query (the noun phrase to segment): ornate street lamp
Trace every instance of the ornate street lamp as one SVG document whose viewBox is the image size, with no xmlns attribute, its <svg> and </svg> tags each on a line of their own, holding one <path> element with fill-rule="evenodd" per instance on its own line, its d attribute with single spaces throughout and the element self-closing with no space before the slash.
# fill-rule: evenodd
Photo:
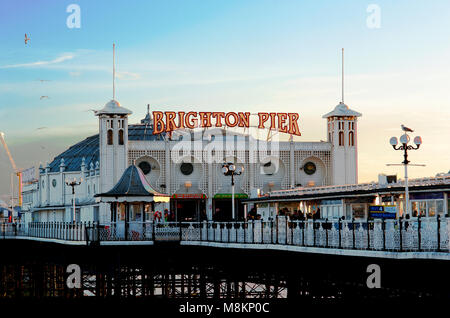
<svg viewBox="0 0 450 318">
<path fill-rule="evenodd" d="M 73 221 L 75 224 L 76 220 L 76 216 L 75 199 L 75 186 L 76 186 L 80 185 L 83 180 L 84 179 L 80 178 L 80 181 L 76 181 L 78 180 L 75 178 L 74 177 L 72 181 L 67 181 L 65 182 L 67 186 L 71 186 L 72 187 L 73 201 Z"/>
<path fill-rule="evenodd" d="M 404 160 L 402 164 L 405 170 L 405 194 L 406 214 L 411 215 L 409 200 L 408 175 L 408 165 L 410 162 L 408 159 L 408 150 L 415 150 L 419 149 L 420 145 L 422 144 L 422 140 L 420 136 L 416 136 L 414 139 L 414 144 L 417 146 L 408 145 L 410 138 L 406 132 L 412 132 L 412 130 L 402 126 L 402 128 L 405 132 L 400 138 L 400 146 L 398 146 L 398 141 L 397 137 L 390 137 L 390 143 L 395 150 L 400 150 L 404 151 Z M 419 165 L 422 166 L 424 165 Z"/>
<path fill-rule="evenodd" d="M 224 163 L 222 166 L 222 171 L 225 176 L 231 176 L 232 197 L 232 218 L 234 221 L 235 217 L 235 200 L 234 202 L 235 190 L 234 185 L 235 185 L 234 181 L 234 177 L 242 174 L 244 170 L 243 166 L 239 171 L 237 171 L 236 166 L 232 163 Z"/>
</svg>

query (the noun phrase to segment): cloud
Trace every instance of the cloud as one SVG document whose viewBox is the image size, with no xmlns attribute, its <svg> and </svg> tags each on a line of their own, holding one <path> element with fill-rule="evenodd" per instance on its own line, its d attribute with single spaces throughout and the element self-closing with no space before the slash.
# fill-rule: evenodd
<svg viewBox="0 0 450 318">
<path fill-rule="evenodd" d="M 52 64 L 56 64 L 69 60 L 73 59 L 76 55 L 68 53 L 70 54 L 64 54 L 61 56 L 49 61 L 38 61 L 30 63 L 16 64 L 1 66 L 0 67 L 0 68 L 4 69 L 9 68 L 23 68 L 30 67 L 43 66 Z"/>
<path fill-rule="evenodd" d="M 75 71 L 73 72 L 69 72 L 69 75 L 72 77 L 77 77 L 81 75 L 81 72 Z"/>
</svg>

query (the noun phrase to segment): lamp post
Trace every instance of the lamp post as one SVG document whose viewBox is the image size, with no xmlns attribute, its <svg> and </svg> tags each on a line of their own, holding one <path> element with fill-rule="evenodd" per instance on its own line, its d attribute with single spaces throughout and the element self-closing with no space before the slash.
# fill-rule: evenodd
<svg viewBox="0 0 450 318">
<path fill-rule="evenodd" d="M 390 143 L 395 150 L 404 150 L 404 160 L 402 163 L 404 167 L 405 175 L 405 203 L 406 207 L 405 208 L 406 214 L 411 215 L 409 200 L 408 176 L 408 165 L 410 162 L 408 159 L 408 150 L 415 150 L 419 149 L 420 145 L 422 144 L 422 140 L 420 136 L 416 136 L 414 139 L 415 148 L 413 145 L 408 145 L 410 138 L 406 132 L 400 138 L 401 145 L 397 147 L 398 143 L 397 137 L 390 137 Z"/>
<path fill-rule="evenodd" d="M 235 194 L 234 181 L 234 177 L 242 174 L 245 168 L 241 167 L 240 171 L 237 171 L 235 166 L 234 163 L 224 163 L 222 166 L 222 171 L 225 176 L 231 176 L 232 197 L 232 218 L 234 221 L 235 217 L 235 203 L 234 198 Z"/>
<path fill-rule="evenodd" d="M 72 181 L 67 181 L 65 182 L 67 186 L 71 186 L 72 187 L 73 203 L 73 220 L 74 224 L 76 220 L 76 216 L 75 199 L 75 186 L 76 186 L 80 185 L 83 180 L 84 179 L 80 178 L 80 181 L 76 181 L 78 180 L 75 178 L 74 177 Z"/>
</svg>

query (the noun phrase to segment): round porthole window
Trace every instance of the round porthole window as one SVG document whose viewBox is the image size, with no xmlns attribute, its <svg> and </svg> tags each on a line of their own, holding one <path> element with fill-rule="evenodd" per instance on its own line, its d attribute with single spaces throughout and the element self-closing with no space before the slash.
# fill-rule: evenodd
<svg viewBox="0 0 450 318">
<path fill-rule="evenodd" d="M 52 182 L 52 186 L 55 187 L 56 187 L 57 183 L 56 179 L 53 179 Z"/>
<path fill-rule="evenodd" d="M 273 175 L 275 171 L 275 164 L 274 164 L 270 161 L 269 161 L 263 165 L 263 171 L 265 175 Z"/>
<path fill-rule="evenodd" d="M 193 170 L 193 165 L 190 163 L 182 163 L 180 167 L 180 170 L 183 175 L 188 175 L 192 174 Z"/>
<path fill-rule="evenodd" d="M 147 161 L 143 161 L 139 163 L 138 166 L 142 171 L 145 175 L 146 175 L 151 172 L 151 167 L 150 163 L 147 162 Z"/>
<path fill-rule="evenodd" d="M 306 174 L 311 175 L 315 173 L 316 171 L 316 165 L 312 162 L 308 162 L 304 165 L 303 169 Z"/>
</svg>

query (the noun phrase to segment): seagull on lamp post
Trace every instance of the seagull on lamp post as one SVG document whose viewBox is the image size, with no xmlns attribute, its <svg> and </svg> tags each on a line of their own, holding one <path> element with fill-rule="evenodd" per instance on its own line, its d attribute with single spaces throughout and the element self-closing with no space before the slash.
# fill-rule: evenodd
<svg viewBox="0 0 450 318">
<path fill-rule="evenodd" d="M 413 130 L 407 127 L 402 124 L 401 123 L 401 127 L 404 132 L 413 132 Z"/>
</svg>

